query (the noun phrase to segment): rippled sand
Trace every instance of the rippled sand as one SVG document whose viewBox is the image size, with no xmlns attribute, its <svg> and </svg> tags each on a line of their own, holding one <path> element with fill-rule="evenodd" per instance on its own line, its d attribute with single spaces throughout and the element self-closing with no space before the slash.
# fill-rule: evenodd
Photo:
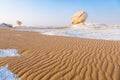
<svg viewBox="0 0 120 80">
<path fill-rule="evenodd" d="M 14 57 L 0 58 L 0 66 L 3 66 L 7 64 L 9 65 L 9 69 L 14 73 L 20 78 L 23 80 L 120 80 L 120 41 L 114 41 L 100 40 L 86 39 L 65 37 L 61 37 L 40 35 L 39 33 L 27 32 L 14 31 L 5 29 L 0 29 L 0 48 L 3 49 L 7 49 L 11 48 L 16 49 L 22 54 L 18 57 Z"/>
</svg>

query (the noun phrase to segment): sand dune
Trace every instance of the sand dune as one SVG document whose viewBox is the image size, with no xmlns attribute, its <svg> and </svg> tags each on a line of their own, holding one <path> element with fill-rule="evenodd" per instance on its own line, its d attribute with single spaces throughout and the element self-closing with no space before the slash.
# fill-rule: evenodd
<svg viewBox="0 0 120 80">
<path fill-rule="evenodd" d="M 87 39 L 79 38 L 61 37 L 42 35 L 38 33 L 29 32 L 13 31 L 5 29 L 0 29 L 0 48 L 3 49 L 8 49 L 10 48 L 17 49 L 21 55 L 21 56 L 16 57 L 0 58 L 0 66 L 3 66 L 7 64 L 9 65 L 9 69 L 14 73 L 20 78 L 23 80 L 120 80 L 120 41 L 111 41 L 103 40 Z"/>
</svg>

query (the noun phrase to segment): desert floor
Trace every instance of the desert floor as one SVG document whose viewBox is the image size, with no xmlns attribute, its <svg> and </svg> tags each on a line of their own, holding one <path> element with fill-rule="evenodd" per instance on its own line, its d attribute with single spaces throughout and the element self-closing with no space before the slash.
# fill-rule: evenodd
<svg viewBox="0 0 120 80">
<path fill-rule="evenodd" d="M 10 70 L 23 80 L 120 80 L 120 41 L 96 40 L 94 39 L 74 38 L 72 37 L 62 37 L 42 35 L 40 33 L 30 32 L 21 31 L 17 31 L 6 29 L 0 29 L 0 49 L 17 49 L 21 55 L 21 56 L 16 57 L 12 57 L 0 58 L 0 66 L 4 66 L 4 65 L 8 64 Z"/>
</svg>

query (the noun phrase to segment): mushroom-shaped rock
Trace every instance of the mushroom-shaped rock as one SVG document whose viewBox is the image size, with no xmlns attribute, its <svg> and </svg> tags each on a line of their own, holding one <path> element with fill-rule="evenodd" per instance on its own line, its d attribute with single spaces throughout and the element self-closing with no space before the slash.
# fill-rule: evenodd
<svg viewBox="0 0 120 80">
<path fill-rule="evenodd" d="M 22 22 L 21 21 L 17 21 L 16 24 L 17 28 L 18 27 L 22 25 Z"/>
<path fill-rule="evenodd" d="M 85 11 L 81 11 L 76 13 L 72 16 L 72 23 L 73 25 L 78 24 L 83 24 L 87 18 L 88 16 L 86 12 Z"/>
</svg>

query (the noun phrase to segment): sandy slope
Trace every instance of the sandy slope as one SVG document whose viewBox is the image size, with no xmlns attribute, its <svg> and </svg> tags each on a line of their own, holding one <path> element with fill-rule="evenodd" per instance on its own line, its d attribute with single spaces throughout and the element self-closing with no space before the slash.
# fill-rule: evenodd
<svg viewBox="0 0 120 80">
<path fill-rule="evenodd" d="M 63 37 L 47 36 L 41 35 L 38 33 L 27 32 L 11 31 L 10 30 L 0 29 L 0 48 L 13 48 L 19 50 L 19 52 L 23 56 L 18 57 L 2 58 L 0 58 L 0 66 L 3 66 L 7 64 L 9 65 L 9 69 L 13 72 L 19 77 L 23 80 L 120 80 L 120 41 L 111 41 L 99 40 L 85 39 L 75 38 Z"/>
</svg>

